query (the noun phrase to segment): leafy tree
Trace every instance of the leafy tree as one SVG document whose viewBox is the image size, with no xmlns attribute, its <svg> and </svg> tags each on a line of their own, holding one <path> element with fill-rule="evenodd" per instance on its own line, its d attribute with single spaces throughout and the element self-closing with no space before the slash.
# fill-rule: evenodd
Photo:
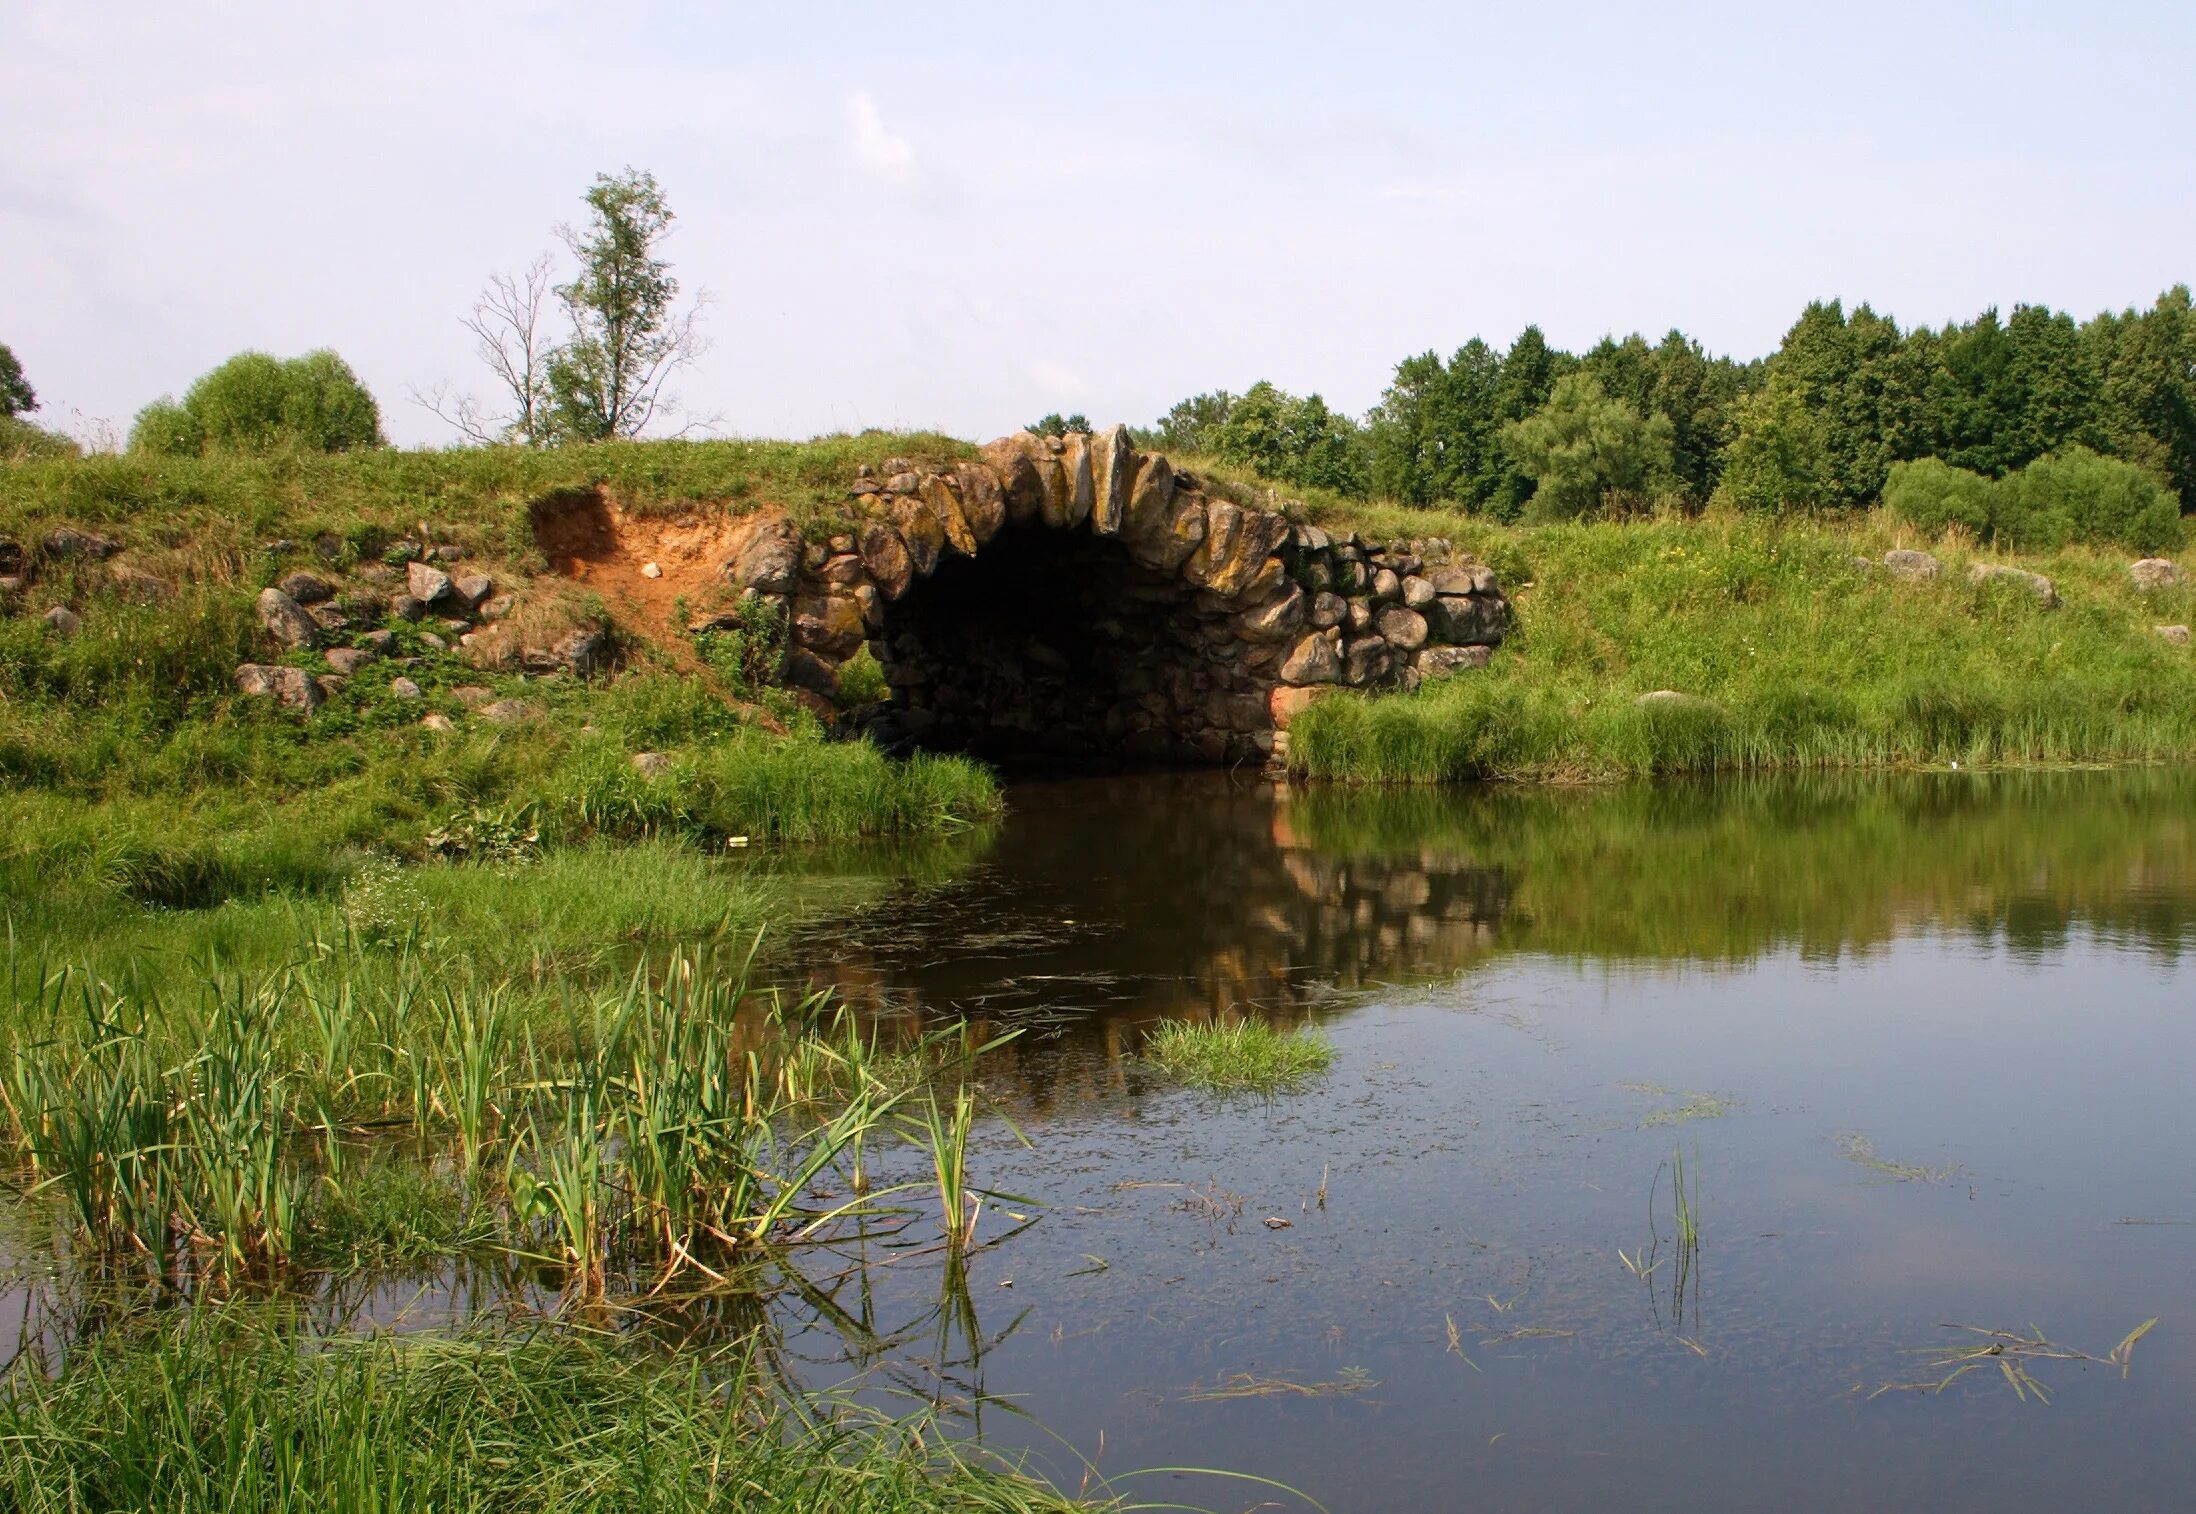
<svg viewBox="0 0 2196 1514">
<path fill-rule="evenodd" d="M 1934 457 L 1897 463 L 1890 469 L 1883 500 L 1892 511 L 1918 529 L 1934 537 L 1954 525 L 1965 529 L 1979 541 L 1991 539 L 1994 527 L 1996 485 L 1986 477 Z"/>
<path fill-rule="evenodd" d="M 1671 477 L 1671 424 L 1666 416 L 1644 416 L 1631 403 L 1609 396 L 1590 373 L 1572 373 L 1556 381 L 1546 404 L 1533 415 L 1503 428 L 1503 444 L 1519 469 L 1535 483 L 1529 510 L 1535 518 L 1549 520 L 1585 516 L 1610 504 L 1637 505 Z"/>
<path fill-rule="evenodd" d="M 1075 432 L 1088 433 L 1091 429 L 1090 423 L 1082 413 L 1078 412 L 1064 417 L 1057 412 L 1052 412 L 1026 428 L 1037 435 L 1059 437 Z"/>
<path fill-rule="evenodd" d="M 172 453 L 211 451 L 263 452 L 285 448 L 331 452 L 384 446 L 377 403 L 345 362 L 332 351 L 323 349 L 284 361 L 262 352 L 243 352 L 198 379 L 179 402 L 164 398 L 146 407 L 138 416 L 129 440 L 133 450 Z"/>
<path fill-rule="evenodd" d="M 1475 337 L 1444 363 L 1433 351 L 1399 362 L 1391 387 L 1368 417 L 1367 427 L 1373 490 L 1416 505 L 1452 501 L 1474 509 L 1485 507 L 1487 488 L 1502 465 L 1497 388 L 1503 358 L 1483 341 Z"/>
<path fill-rule="evenodd" d="M 2098 439 L 2113 453 L 2159 471 L 2178 493 L 2184 508 L 2196 506 L 2196 319 L 2188 286 L 2179 284 L 2161 296 L 2149 311 L 2100 316 L 2082 333 L 2099 381 Z"/>
<path fill-rule="evenodd" d="M 2025 549 L 2047 549 L 2073 542 L 2120 547 L 2147 553 L 2178 549 L 2185 539 L 2179 504 L 2168 487 L 2140 467 L 2077 446 L 2039 458 L 1996 485 L 1993 524 L 1995 537 Z"/>
<path fill-rule="evenodd" d="M 1149 445 L 1161 450 L 1189 454 L 1203 454 L 1215 451 L 1219 430 L 1225 426 L 1237 399 L 1224 389 L 1197 395 L 1176 403 L 1149 432 Z"/>
<path fill-rule="evenodd" d="M 24 377 L 19 361 L 7 345 L 0 342 L 0 418 L 11 418 L 37 410 L 38 402 L 35 392 Z"/>
<path fill-rule="evenodd" d="M 1365 494 L 1370 479 L 1362 430 L 1349 417 L 1332 411 L 1318 394 L 1294 397 L 1265 380 L 1253 384 L 1230 408 L 1227 420 L 1213 434 L 1213 453 L 1222 460 L 1247 466 L 1266 478 L 1302 486 L 1322 487 L 1353 495 Z"/>
<path fill-rule="evenodd" d="M 1717 502 L 1765 514 L 1816 508 L 1834 494 L 1834 467 L 1820 418 L 1807 407 L 1796 382 L 1778 379 L 1734 406 L 1734 436 L 1720 458 L 1718 482 L 1712 497 Z"/>
<path fill-rule="evenodd" d="M 667 403 L 663 388 L 673 372 L 699 356 L 704 347 L 696 329 L 698 307 L 676 308 L 679 284 L 657 251 L 675 219 L 653 175 L 629 168 L 620 175 L 599 175 L 583 197 L 591 214 L 583 227 L 561 227 L 559 235 L 579 264 L 575 278 L 555 290 L 574 329 L 571 338 L 549 355 L 545 375 L 551 430 L 560 438 L 588 441 L 637 436 Z"/>
</svg>

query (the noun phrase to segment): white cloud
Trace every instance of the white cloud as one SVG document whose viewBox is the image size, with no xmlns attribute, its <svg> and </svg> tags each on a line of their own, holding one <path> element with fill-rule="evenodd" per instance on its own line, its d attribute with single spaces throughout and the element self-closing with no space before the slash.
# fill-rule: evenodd
<svg viewBox="0 0 2196 1514">
<path fill-rule="evenodd" d="M 891 133 L 884 125 L 874 98 L 864 90 L 850 96 L 847 103 L 848 116 L 852 129 L 857 160 L 865 171 L 885 183 L 903 186 L 911 182 L 914 174 L 914 150 L 906 139 Z"/>
</svg>

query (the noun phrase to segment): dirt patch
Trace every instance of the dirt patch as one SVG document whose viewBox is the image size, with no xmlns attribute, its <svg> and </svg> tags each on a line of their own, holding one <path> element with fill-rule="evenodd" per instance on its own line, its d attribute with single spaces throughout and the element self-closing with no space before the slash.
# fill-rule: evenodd
<svg viewBox="0 0 2196 1514">
<path fill-rule="evenodd" d="M 632 514 L 600 490 L 570 492 L 536 506 L 533 516 L 535 536 L 552 572 L 596 593 L 625 631 L 686 657 L 692 654 L 685 635 L 687 618 L 730 601 L 735 592 L 723 571 L 754 535 L 784 519 L 784 511 L 771 507 L 733 517 L 699 507 L 689 515 Z"/>
</svg>

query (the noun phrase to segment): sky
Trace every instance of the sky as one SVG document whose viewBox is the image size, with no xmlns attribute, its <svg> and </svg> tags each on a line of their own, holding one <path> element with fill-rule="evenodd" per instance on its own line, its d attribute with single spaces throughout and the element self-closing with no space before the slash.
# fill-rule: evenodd
<svg viewBox="0 0 2196 1514">
<path fill-rule="evenodd" d="M 1400 358 L 1481 336 L 1503 347 L 1530 321 L 1574 350 L 1608 335 L 1682 328 L 1716 352 L 1766 354 L 1810 299 L 1837 297 L 1927 325 L 2025 301 L 2087 314 L 2141 304 L 2196 274 L 2196 7 L 2184 3 L 1729 5 L 1291 3 L 1044 5 L 379 0 L 371 6 L 308 0 L 0 0 L 0 332 L 46 403 L 36 419 L 86 436 L 124 431 L 136 409 L 241 350 L 337 349 L 378 395 L 392 440 L 437 445 L 453 433 L 408 396 L 441 384 L 488 393 L 460 321 L 488 276 L 550 249 L 596 173 L 637 166 L 655 174 L 679 219 L 665 250 L 688 293 L 706 292 L 708 349 L 673 385 L 683 416 L 727 436 L 799 436 L 879 425 L 992 437 L 1055 409 L 1146 424 L 1186 394 L 1267 379 L 1354 412 L 1376 403 Z"/>
</svg>

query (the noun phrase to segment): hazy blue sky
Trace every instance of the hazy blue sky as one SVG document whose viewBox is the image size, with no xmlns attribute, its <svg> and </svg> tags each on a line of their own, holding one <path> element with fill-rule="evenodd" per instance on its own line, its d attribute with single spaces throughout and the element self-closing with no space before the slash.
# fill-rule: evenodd
<svg viewBox="0 0 2196 1514">
<path fill-rule="evenodd" d="M 1720 352 L 1764 353 L 1812 296 L 1868 300 L 1907 323 L 1933 323 L 2027 300 L 2077 311 L 2147 303 L 2196 263 L 2196 6 L 2181 4 L 1612 5 L 1186 4 L 1034 5 L 561 3 L 0 0 L 0 326 L 59 425 L 116 422 L 240 348 L 338 348 L 376 391 L 396 439 L 439 441 L 447 432 L 404 399 L 408 386 L 479 381 L 458 317 L 487 275 L 545 249 L 595 171 L 633 164 L 656 172 L 681 220 L 669 249 L 687 285 L 711 291 L 713 348 L 678 390 L 739 435 L 919 424 L 990 436 L 1052 408 L 1145 422 L 1187 392 L 1267 378 L 1357 411 L 1376 400 L 1399 357 L 1540 323 L 1559 344 L 1678 325 Z"/>
</svg>

